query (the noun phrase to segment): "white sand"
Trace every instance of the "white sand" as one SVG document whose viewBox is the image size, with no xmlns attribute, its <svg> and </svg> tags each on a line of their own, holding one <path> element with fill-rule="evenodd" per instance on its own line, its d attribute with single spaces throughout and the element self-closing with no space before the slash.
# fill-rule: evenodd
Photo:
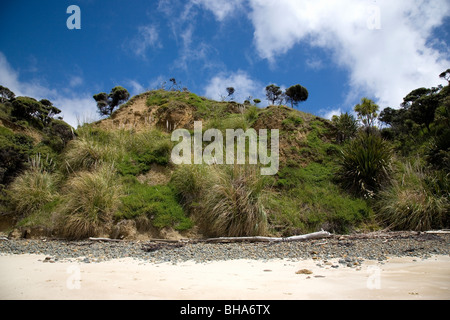
<svg viewBox="0 0 450 320">
<path fill-rule="evenodd" d="M 450 256 L 438 256 L 425 260 L 409 258 L 394 258 L 383 264 L 366 260 L 359 269 L 340 266 L 336 269 L 330 267 L 322 268 L 316 266 L 317 261 L 307 260 L 294 262 L 281 260 L 267 262 L 248 260 L 243 260 L 197 264 L 193 262 L 181 263 L 177 265 L 167 264 L 152 264 L 130 259 L 88 264 L 72 262 L 43 263 L 45 256 L 30 255 L 0 256 L 0 299 L 174 299 L 215 300 L 219 299 L 232 300 L 246 299 L 254 300 L 319 299 L 450 299 Z M 314 272 L 309 275 L 295 273 L 302 268 Z"/>
</svg>

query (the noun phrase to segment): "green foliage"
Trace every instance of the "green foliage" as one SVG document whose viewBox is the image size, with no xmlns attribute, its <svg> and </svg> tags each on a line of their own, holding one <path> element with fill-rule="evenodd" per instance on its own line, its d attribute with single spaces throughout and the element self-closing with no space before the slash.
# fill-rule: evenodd
<svg viewBox="0 0 450 320">
<path fill-rule="evenodd" d="M 208 121 L 204 129 L 216 129 L 222 131 L 223 134 L 225 134 L 227 129 L 234 129 L 232 130 L 243 129 L 245 132 L 250 126 L 245 115 L 241 114 L 227 114 L 229 115 L 219 118 L 213 118 Z"/>
<path fill-rule="evenodd" d="M 259 115 L 260 110 L 259 108 L 255 106 L 251 106 L 244 112 L 245 119 L 250 126 L 256 121 Z"/>
<path fill-rule="evenodd" d="M 366 127 L 374 127 L 375 125 L 375 121 L 378 116 L 378 114 L 379 106 L 376 104 L 371 100 L 367 98 L 361 98 L 361 103 L 355 106 L 354 110 L 358 115 L 358 117 Z"/>
<path fill-rule="evenodd" d="M 348 113 L 344 113 L 339 116 L 334 115 L 332 119 L 332 123 L 335 128 L 336 142 L 340 143 L 344 142 L 356 136 L 358 128 L 357 120 L 355 119 L 353 115 L 349 115 Z"/>
<path fill-rule="evenodd" d="M 439 170 L 449 170 L 449 162 L 448 162 L 450 151 L 448 143 L 450 120 L 450 85 L 444 87 L 440 86 L 436 88 L 419 88 L 411 92 L 405 97 L 400 109 L 396 110 L 391 108 L 387 108 L 380 113 L 380 120 L 390 126 L 383 130 L 383 135 L 395 143 L 396 149 L 404 157 L 414 156 L 418 153 L 422 156 L 426 158 L 430 165 Z M 440 74 L 445 78 L 447 73 Z"/>
<path fill-rule="evenodd" d="M 304 168 L 283 167 L 279 172 L 276 186 L 281 190 L 273 196 L 268 198 L 266 206 L 270 216 L 270 220 L 273 225 L 282 230 L 285 236 L 316 231 L 321 228 L 338 233 L 346 233 L 372 222 L 372 212 L 366 201 L 353 197 L 340 189 L 333 181 L 335 169 L 330 162 L 326 165 L 313 162 Z"/>
<path fill-rule="evenodd" d="M 117 167 L 120 173 L 123 175 L 131 174 L 136 175 L 140 173 L 145 173 L 149 171 L 152 164 L 166 165 L 169 163 L 172 147 L 172 143 L 169 137 L 157 130 L 153 130 L 140 133 L 123 133 L 125 142 L 124 149 L 125 147 L 124 155 L 118 162 Z"/>
<path fill-rule="evenodd" d="M 301 102 L 303 102 L 307 100 L 309 95 L 308 90 L 302 86 L 298 84 L 287 88 L 285 93 L 288 101 L 290 102 L 292 107 L 296 106 Z"/>
<path fill-rule="evenodd" d="M 279 86 L 277 86 L 273 84 L 270 85 L 265 88 L 266 92 L 266 96 L 270 103 L 271 101 L 274 106 L 275 102 L 279 100 L 283 93 Z"/>
<path fill-rule="evenodd" d="M 68 172 L 88 170 L 91 170 L 104 163 L 113 163 L 122 157 L 122 146 L 112 143 L 106 143 L 102 141 L 104 135 L 110 135 L 98 129 L 94 129 L 91 131 L 84 130 L 80 132 L 80 136 L 71 142 L 63 155 L 63 166 Z"/>
<path fill-rule="evenodd" d="M 111 91 L 109 95 L 103 92 L 92 96 L 97 103 L 98 112 L 103 116 L 110 116 L 113 112 L 116 107 L 125 102 L 129 99 L 130 95 L 128 91 L 124 88 L 120 86 L 115 86 Z"/>
<path fill-rule="evenodd" d="M 349 142 L 342 150 L 340 167 L 337 175 L 340 182 L 346 190 L 350 190 L 355 193 L 367 197 L 372 197 L 383 185 L 389 178 L 389 173 L 391 161 L 391 150 L 388 144 L 379 134 L 373 133 L 362 132 L 357 138 Z"/>
<path fill-rule="evenodd" d="M 33 144 L 33 140 L 27 135 L 20 133 L 15 134 L 14 132 L 7 128 L 0 126 L 0 184 L 8 184 L 14 177 L 16 175 L 26 168 L 28 157 L 32 154 Z"/>
<path fill-rule="evenodd" d="M 171 153 L 172 145 L 170 137 L 157 130 L 153 130 L 140 133 L 128 131 L 121 131 L 109 132 L 87 125 L 78 130 L 78 138 L 70 142 L 69 146 L 64 154 L 63 161 L 63 165 L 69 172 L 81 170 L 90 170 L 103 163 L 115 164 L 119 173 L 123 175 L 136 175 L 149 171 L 151 164 L 168 165 Z"/>
<path fill-rule="evenodd" d="M 292 114 L 282 121 L 283 127 L 284 128 L 287 130 L 296 130 L 299 126 L 303 124 L 303 118 L 295 114 Z"/>
<path fill-rule="evenodd" d="M 116 214 L 116 218 L 134 219 L 145 215 L 151 222 L 153 226 L 158 228 L 171 227 L 179 231 L 190 229 L 193 225 L 192 221 L 186 216 L 181 205 L 178 203 L 176 195 L 171 187 L 165 185 L 149 186 L 136 181 L 127 187 L 127 195 L 121 198 L 123 208 Z"/>
<path fill-rule="evenodd" d="M 7 88 L 0 85 L 0 103 L 4 103 L 15 98 L 15 94 L 10 90 Z"/>
<path fill-rule="evenodd" d="M 29 97 L 18 97 L 12 100 L 12 107 L 11 116 L 16 118 L 18 120 L 25 120 L 32 124 L 35 128 L 41 129 L 48 125 L 52 120 L 53 116 L 62 112 L 58 108 L 54 107 L 50 101 L 46 99 L 39 101 L 33 98 Z"/>
</svg>

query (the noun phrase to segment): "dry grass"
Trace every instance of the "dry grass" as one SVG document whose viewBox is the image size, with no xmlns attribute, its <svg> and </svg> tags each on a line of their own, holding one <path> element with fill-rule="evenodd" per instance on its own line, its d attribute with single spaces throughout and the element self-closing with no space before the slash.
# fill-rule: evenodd
<svg viewBox="0 0 450 320">
<path fill-rule="evenodd" d="M 40 160 L 40 156 L 32 158 L 30 162 L 31 168 L 23 173 L 14 180 L 10 187 L 10 197 L 17 213 L 22 216 L 26 216 L 31 214 L 38 210 L 48 203 L 54 200 L 58 197 L 57 188 L 58 179 L 56 174 L 53 174 L 45 170 Z"/>
<path fill-rule="evenodd" d="M 245 166 L 236 165 L 232 166 L 211 167 L 209 172 L 210 176 L 210 185 L 201 193 L 201 197 L 199 201 L 199 209 L 196 213 L 196 220 L 205 233 L 212 236 L 250 236 L 263 235 L 267 234 L 268 227 L 267 216 L 262 203 L 262 198 L 264 194 L 264 177 L 260 176 L 257 166 L 243 165 Z"/>
<path fill-rule="evenodd" d="M 379 198 L 376 204 L 378 218 L 392 229 L 424 231 L 433 229 L 434 227 L 440 228 L 448 218 L 448 213 L 450 209 L 450 203 L 448 195 L 441 195 L 433 192 L 433 188 L 434 178 L 422 167 L 417 163 L 413 164 L 407 163 L 403 167 L 399 178 L 394 180 L 389 188 L 380 193 Z"/>
<path fill-rule="evenodd" d="M 118 209 L 121 203 L 120 198 L 123 189 L 116 178 L 114 167 L 104 165 L 92 172 L 86 171 L 78 173 L 68 181 L 65 187 L 66 192 L 64 198 L 64 202 L 61 209 L 62 217 L 62 224 L 60 228 L 62 234 L 69 239 L 81 239 L 93 236 L 97 236 L 109 232 L 112 225 L 113 215 Z"/>
</svg>

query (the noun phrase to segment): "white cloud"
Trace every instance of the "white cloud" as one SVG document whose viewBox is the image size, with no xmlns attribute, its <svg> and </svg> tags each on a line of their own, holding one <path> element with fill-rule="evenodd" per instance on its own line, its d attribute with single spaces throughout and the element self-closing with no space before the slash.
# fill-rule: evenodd
<svg viewBox="0 0 450 320">
<path fill-rule="evenodd" d="M 163 46 L 159 40 L 159 34 L 156 25 L 148 25 L 146 26 L 142 26 L 138 27 L 138 34 L 130 41 L 125 45 L 128 45 L 132 52 L 137 56 L 144 58 L 146 57 L 146 54 L 149 48 L 160 48 Z"/>
<path fill-rule="evenodd" d="M 441 53 L 430 45 L 440 41 L 431 38 L 433 29 L 441 25 L 444 18 L 450 16 L 450 2 L 443 0 L 395 0 L 364 1 L 358 0 L 247 0 L 248 5 L 251 9 L 248 15 L 254 27 L 254 44 L 260 57 L 269 61 L 271 65 L 279 58 L 297 45 L 302 45 L 320 48 L 331 52 L 334 63 L 348 70 L 350 90 L 347 94 L 346 103 L 352 103 L 367 94 L 378 101 L 382 108 L 387 106 L 398 107 L 404 96 L 412 90 L 422 86 L 429 87 L 442 83 L 437 76 L 450 65 L 448 46 L 440 44 Z M 236 9 L 243 8 L 244 1 L 234 0 L 228 5 L 208 0 L 192 0 L 213 12 L 217 20 L 222 21 Z M 305 62 L 307 67 L 317 70 L 323 68 L 322 61 L 310 59 Z"/>
<path fill-rule="evenodd" d="M 445 0 L 395 0 L 379 0 L 375 4 L 371 1 L 351 0 L 334 1 L 330 0 L 248 0 L 252 9 L 249 15 L 255 29 L 254 42 L 260 57 L 272 62 L 281 55 L 292 49 L 295 45 L 302 44 L 332 51 L 333 61 L 348 70 L 351 88 L 348 94 L 348 102 L 361 98 L 361 95 L 371 95 L 383 108 L 387 106 L 398 107 L 403 97 L 413 89 L 424 86 L 429 87 L 437 85 L 440 81 L 438 75 L 449 66 L 448 52 L 439 52 L 426 45 L 434 28 L 440 25 L 445 17 L 450 15 L 450 3 Z"/>
<path fill-rule="evenodd" d="M 322 117 L 326 119 L 331 120 L 334 115 L 338 116 L 342 114 L 343 112 L 341 108 L 336 108 L 338 109 L 324 110 L 320 110 L 319 112 Z"/>
<path fill-rule="evenodd" d="M 74 87 L 79 86 L 83 84 L 83 78 L 79 76 L 72 76 L 70 79 L 69 83 L 70 87 Z"/>
<path fill-rule="evenodd" d="M 242 0 L 191 0 L 191 3 L 202 6 L 211 11 L 212 11 L 218 21 L 222 21 L 226 18 L 231 14 L 242 8 L 244 1 Z"/>
<path fill-rule="evenodd" d="M 134 96 L 142 93 L 145 92 L 145 88 L 138 82 L 135 80 L 128 80 L 125 82 L 127 86 L 131 87 L 130 94 L 132 96 Z"/>
<path fill-rule="evenodd" d="M 38 81 L 34 80 L 30 80 L 27 82 L 19 82 L 19 73 L 12 68 L 8 62 L 4 54 L 0 51 L 0 82 L 3 86 L 7 87 L 18 96 L 28 96 L 42 98 L 46 96 L 52 95 L 56 94 L 56 90 L 52 90 L 40 85 Z"/>
<path fill-rule="evenodd" d="M 320 70 L 324 68 L 324 65 L 322 60 L 317 58 L 310 58 L 306 60 L 305 63 L 307 67 L 313 70 Z"/>
<path fill-rule="evenodd" d="M 19 77 L 19 73 L 11 67 L 3 53 L 0 52 L 0 84 L 8 88 L 18 96 L 28 96 L 39 100 L 42 99 L 48 99 L 63 112 L 59 115 L 63 117 L 66 122 L 75 127 L 81 122 L 86 122 L 86 120 L 96 120 L 100 118 L 95 114 L 96 108 L 96 104 L 91 95 L 86 93 L 82 94 L 73 92 L 68 89 L 59 91 L 54 89 L 50 89 L 40 84 L 38 80 L 30 81 L 21 81 Z M 79 80 L 74 81 L 78 82 Z"/>
<path fill-rule="evenodd" d="M 239 70 L 239 71 L 232 73 L 222 73 L 212 78 L 205 88 L 205 96 L 212 99 L 219 100 L 223 96 L 227 96 L 226 88 L 231 87 L 235 88 L 234 100 L 241 103 L 246 100 L 250 95 L 254 98 L 260 98 L 262 101 L 263 90 L 262 92 L 263 85 L 256 81 L 252 79 L 244 72 Z"/>
</svg>

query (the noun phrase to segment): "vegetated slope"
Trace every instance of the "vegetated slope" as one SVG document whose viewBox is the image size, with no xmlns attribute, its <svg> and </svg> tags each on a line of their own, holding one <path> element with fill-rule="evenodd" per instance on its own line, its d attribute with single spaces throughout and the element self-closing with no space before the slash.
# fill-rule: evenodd
<svg viewBox="0 0 450 320">
<path fill-rule="evenodd" d="M 333 181 L 340 146 L 335 143 L 334 127 L 327 120 L 283 106 L 272 106 L 262 109 L 252 105 L 244 105 L 233 102 L 220 102 L 204 98 L 189 92 L 155 90 L 135 96 L 106 119 L 76 129 L 77 137 L 55 156 L 57 164 L 48 170 L 42 157 L 6 188 L 5 200 L 16 218 L 16 233 L 22 236 L 61 236 L 71 239 L 80 239 L 92 236 L 104 236 L 120 238 L 197 236 L 290 235 L 311 232 L 322 228 L 334 232 L 347 232 L 360 228 L 369 228 L 374 224 L 371 210 L 366 200 L 350 196 Z M 194 121 L 202 121 L 203 130 L 214 128 L 224 131 L 228 129 L 280 129 L 280 171 L 274 176 L 262 177 L 254 165 L 174 165 L 170 160 L 171 151 L 175 143 L 170 140 L 172 131 L 180 128 L 193 129 Z M 31 208 L 24 206 L 21 198 L 37 199 Z M 37 189 L 47 197 L 36 196 Z M 20 192 L 21 197 L 13 197 Z"/>
<path fill-rule="evenodd" d="M 284 106 L 272 106 L 262 109 L 252 105 L 244 105 L 233 102 L 220 102 L 201 97 L 189 92 L 169 91 L 158 90 L 136 96 L 118 110 L 108 119 L 100 121 L 97 125 L 107 130 L 115 130 L 123 128 L 132 129 L 139 133 L 154 129 L 168 135 L 175 129 L 184 128 L 192 130 L 195 121 L 202 121 L 203 130 L 214 128 L 224 131 L 227 129 L 280 129 L 280 170 L 276 176 L 264 178 L 254 174 L 246 183 L 263 180 L 265 193 L 257 196 L 256 202 L 262 206 L 268 222 L 266 233 L 289 235 L 310 232 L 322 228 L 337 232 L 346 232 L 362 226 L 369 227 L 373 223 L 372 212 L 365 200 L 354 198 L 339 187 L 333 179 L 337 164 L 336 160 L 340 147 L 336 142 L 334 128 L 328 120 Z M 198 165 L 183 167 L 171 165 L 169 161 L 165 167 L 169 184 L 173 186 L 184 209 L 200 228 L 202 233 L 218 235 L 224 235 L 228 233 L 222 226 L 215 232 L 210 221 L 203 216 L 212 209 L 207 203 L 211 200 L 214 183 L 210 182 L 223 174 L 217 167 L 204 168 Z M 229 186 L 224 193 L 235 196 L 234 201 L 238 201 L 238 191 Z M 245 184 L 229 172 L 227 177 L 236 185 Z M 247 208 L 228 207 L 228 211 L 243 211 Z M 224 203 L 228 199 L 217 199 L 214 201 Z M 150 170 L 144 174 L 148 177 L 154 170 Z M 247 176 L 245 170 L 240 175 Z M 249 235 L 253 232 L 243 232 Z"/>
</svg>

